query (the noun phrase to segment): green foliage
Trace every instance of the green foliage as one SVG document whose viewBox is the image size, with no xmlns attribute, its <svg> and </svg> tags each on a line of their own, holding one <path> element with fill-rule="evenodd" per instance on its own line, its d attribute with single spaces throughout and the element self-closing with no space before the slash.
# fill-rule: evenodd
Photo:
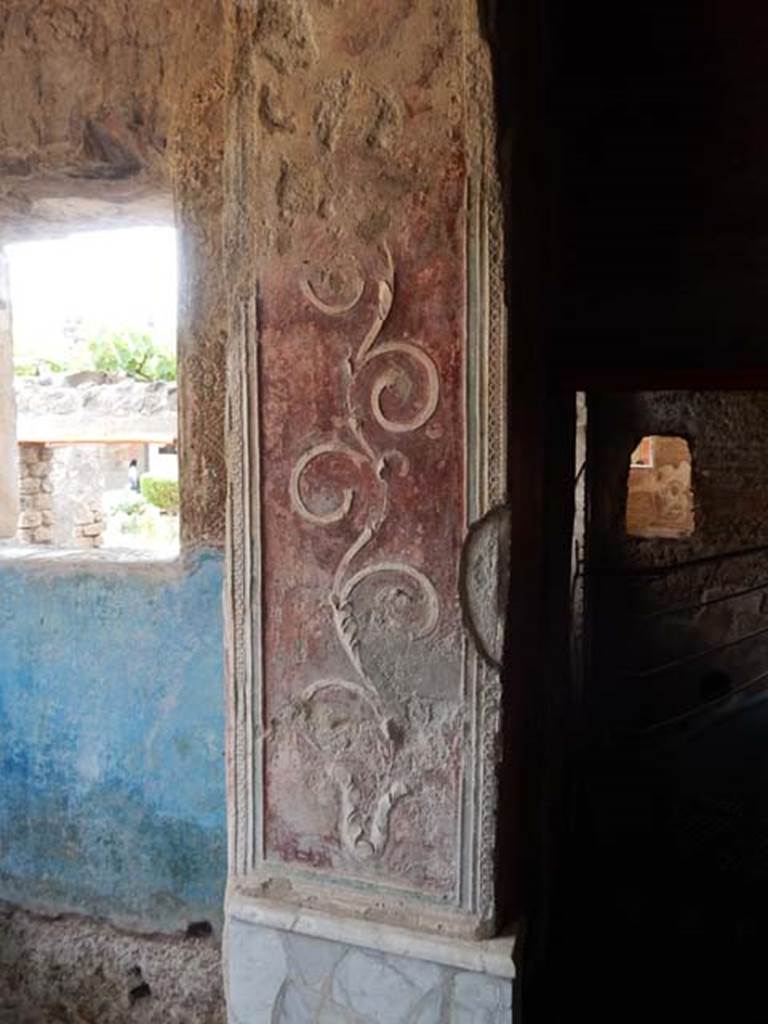
<svg viewBox="0 0 768 1024">
<path fill-rule="evenodd" d="M 146 506 L 146 500 L 143 495 L 137 494 L 132 494 L 131 496 L 123 498 L 114 502 L 110 507 L 110 514 L 122 514 L 128 516 L 140 514 Z"/>
<path fill-rule="evenodd" d="M 53 373 L 59 373 L 64 372 L 66 368 L 64 364 L 59 363 L 53 360 L 40 358 L 33 361 L 14 361 L 14 375 L 18 377 L 33 377 L 38 376 L 43 369 Z"/>
<path fill-rule="evenodd" d="M 94 337 L 88 339 L 87 346 L 91 368 L 107 372 L 123 372 L 143 381 L 172 381 L 176 379 L 176 362 L 174 356 L 158 346 L 149 333 L 130 332 L 101 331 Z"/>
<path fill-rule="evenodd" d="M 177 513 L 179 508 L 179 484 L 177 480 L 151 476 L 145 473 L 140 478 L 141 493 L 147 502 L 166 512 Z"/>
</svg>

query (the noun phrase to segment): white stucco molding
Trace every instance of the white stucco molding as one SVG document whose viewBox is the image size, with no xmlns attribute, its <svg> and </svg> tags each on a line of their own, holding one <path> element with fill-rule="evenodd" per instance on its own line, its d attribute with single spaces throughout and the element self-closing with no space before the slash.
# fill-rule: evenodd
<svg viewBox="0 0 768 1024">
<path fill-rule="evenodd" d="M 408 957 L 454 968 L 513 980 L 516 974 L 514 958 L 516 939 L 515 934 L 504 934 L 488 940 L 467 940 L 417 931 L 413 929 L 321 912 L 266 899 L 250 897 L 236 891 L 228 897 L 228 916 L 249 924 L 355 946 L 392 955 Z"/>
</svg>

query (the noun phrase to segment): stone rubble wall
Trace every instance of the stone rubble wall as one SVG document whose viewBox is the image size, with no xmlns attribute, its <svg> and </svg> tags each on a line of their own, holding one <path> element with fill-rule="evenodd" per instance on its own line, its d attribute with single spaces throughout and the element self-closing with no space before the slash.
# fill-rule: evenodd
<svg viewBox="0 0 768 1024">
<path fill-rule="evenodd" d="M 42 444 L 19 444 L 19 473 L 20 511 L 18 523 L 17 539 L 22 543 L 35 544 L 51 544 L 54 538 L 53 527 L 52 471 L 53 451 L 50 447 Z"/>
<path fill-rule="evenodd" d="M 105 524 L 103 494 L 126 486 L 128 465 L 131 459 L 136 459 L 142 472 L 147 466 L 146 445 L 97 444 L 52 446 L 34 443 L 21 443 L 19 447 L 18 471 L 21 493 L 21 507 L 16 538 L 19 543 L 55 545 L 61 547 L 95 548 L 102 546 Z"/>
<path fill-rule="evenodd" d="M 16 379 L 15 386 L 17 413 L 17 436 L 20 442 L 78 443 L 152 440 L 161 443 L 174 441 L 177 434 L 177 387 L 175 382 L 158 381 L 144 382 L 125 376 L 86 371 L 65 375 Z"/>
<path fill-rule="evenodd" d="M 116 929 L 103 922 L 72 915 L 49 918 L 34 915 L 0 903 L 0 1024 L 123 1024 L 129 1019 L 154 1024 L 225 1024 L 219 944 L 206 921 L 190 923 L 185 933 L 169 936 L 141 936 Z"/>
<path fill-rule="evenodd" d="M 101 545 L 104 526 L 104 493 L 125 489 L 127 498 L 128 468 L 131 459 L 136 459 L 141 473 L 147 469 L 146 445 L 140 444 L 87 444 L 57 446 L 54 451 L 53 474 L 53 494 L 55 542 L 59 546 L 96 547 Z"/>
<path fill-rule="evenodd" d="M 141 470 L 147 470 L 147 446 L 141 438 L 149 437 L 171 441 L 175 439 L 177 427 L 177 390 L 174 382 L 143 382 L 127 377 L 102 373 L 82 372 L 64 376 L 18 379 L 15 386 L 18 411 L 19 454 L 18 475 L 22 499 L 16 540 L 24 544 L 52 544 L 62 547 L 96 548 L 102 546 L 104 527 L 103 494 L 127 486 L 129 461 L 136 458 Z"/>
<path fill-rule="evenodd" d="M 96 507 L 85 508 L 76 515 L 73 540 L 76 547 L 93 548 L 99 547 L 103 544 L 104 516 L 100 508 Z"/>
</svg>

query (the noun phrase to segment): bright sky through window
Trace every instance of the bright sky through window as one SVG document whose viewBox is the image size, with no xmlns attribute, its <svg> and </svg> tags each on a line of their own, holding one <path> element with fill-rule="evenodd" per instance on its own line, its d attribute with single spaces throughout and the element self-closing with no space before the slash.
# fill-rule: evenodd
<svg viewBox="0 0 768 1024">
<path fill-rule="evenodd" d="M 76 324 L 87 333 L 103 329 L 150 333 L 157 344 L 172 353 L 176 347 L 177 263 L 175 229 L 163 227 L 152 227 L 78 233 L 60 239 L 12 244 L 5 249 L 9 260 L 15 359 L 25 361 L 37 359 L 62 360 Z"/>
</svg>

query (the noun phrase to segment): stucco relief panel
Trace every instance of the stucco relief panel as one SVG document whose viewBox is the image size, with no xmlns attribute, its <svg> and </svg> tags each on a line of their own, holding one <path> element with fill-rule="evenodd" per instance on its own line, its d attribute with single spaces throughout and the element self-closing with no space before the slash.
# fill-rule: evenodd
<svg viewBox="0 0 768 1024">
<path fill-rule="evenodd" d="M 417 251 L 401 249 L 396 235 L 369 247 L 321 240 L 263 305 L 261 339 L 264 548 L 265 795 L 264 850 L 267 861 L 314 867 L 452 898 L 456 882 L 456 833 L 462 760 L 461 619 L 457 600 L 462 498 L 461 336 L 451 311 L 455 306 L 455 252 L 448 251 L 425 271 Z"/>
</svg>

